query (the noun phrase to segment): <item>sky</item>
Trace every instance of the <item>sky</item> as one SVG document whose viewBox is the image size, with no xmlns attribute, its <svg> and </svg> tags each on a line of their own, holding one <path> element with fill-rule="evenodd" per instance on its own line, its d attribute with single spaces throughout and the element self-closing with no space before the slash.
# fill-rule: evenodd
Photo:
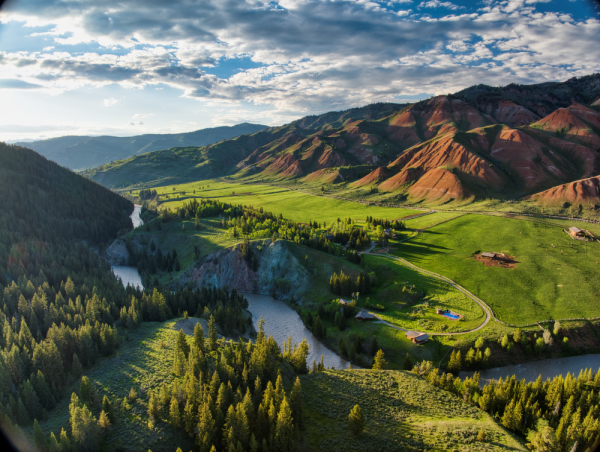
<svg viewBox="0 0 600 452">
<path fill-rule="evenodd" d="M 106 135 L 129 136 L 147 133 L 175 133 L 246 122 L 275 126 L 305 116 L 381 102 L 412 102 L 440 94 L 448 94 L 475 84 L 499 85 L 559 81 L 600 71 L 600 16 L 590 0 L 392 0 L 388 1 L 246 0 L 8 0 L 0 12 L 0 140 L 41 139 L 66 135 Z"/>
</svg>

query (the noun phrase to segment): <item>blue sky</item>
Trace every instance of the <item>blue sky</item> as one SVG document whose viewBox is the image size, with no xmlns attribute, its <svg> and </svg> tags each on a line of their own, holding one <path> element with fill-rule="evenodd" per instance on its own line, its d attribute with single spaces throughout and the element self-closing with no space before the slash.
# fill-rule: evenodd
<svg viewBox="0 0 600 452">
<path fill-rule="evenodd" d="M 4 108 L 0 113 L 0 140 L 36 139 L 65 135 L 127 135 L 180 132 L 245 122 L 279 125 L 305 115 L 360 106 L 368 103 L 413 101 L 458 90 L 479 82 L 494 85 L 556 81 L 600 71 L 600 22 L 590 2 L 583 0 L 461 0 L 325 1 L 289 0 L 273 1 L 251 0 L 102 0 L 11 0 L 0 12 L 0 94 Z"/>
</svg>

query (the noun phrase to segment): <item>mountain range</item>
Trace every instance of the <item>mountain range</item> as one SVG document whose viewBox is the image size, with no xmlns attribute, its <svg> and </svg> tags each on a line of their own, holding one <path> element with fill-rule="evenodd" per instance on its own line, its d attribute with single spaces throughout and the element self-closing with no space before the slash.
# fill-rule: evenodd
<svg viewBox="0 0 600 452">
<path fill-rule="evenodd" d="M 284 126 L 268 128 L 206 146 L 178 147 L 140 155 L 87 171 L 86 175 L 106 186 L 122 187 L 134 184 L 154 185 L 226 176 L 251 181 L 271 181 L 292 180 L 312 184 L 344 183 L 347 188 L 359 191 L 400 194 L 409 200 L 438 203 L 488 198 L 511 199 L 533 199 L 545 202 L 596 202 L 600 185 L 600 73 L 563 82 L 497 87 L 477 85 L 454 94 L 438 96 L 412 104 L 379 103 L 345 111 L 305 117 Z"/>
<path fill-rule="evenodd" d="M 203 146 L 245 134 L 253 133 L 263 129 L 268 126 L 245 123 L 232 126 L 227 126 L 208 128 L 186 133 L 170 134 L 148 134 L 129 137 L 103 136 L 67 136 L 37 141 L 18 142 L 13 144 L 29 148 L 65 167 L 75 170 L 89 169 L 113 161 L 124 159 L 132 156 L 174 147 L 195 146 Z"/>
</svg>

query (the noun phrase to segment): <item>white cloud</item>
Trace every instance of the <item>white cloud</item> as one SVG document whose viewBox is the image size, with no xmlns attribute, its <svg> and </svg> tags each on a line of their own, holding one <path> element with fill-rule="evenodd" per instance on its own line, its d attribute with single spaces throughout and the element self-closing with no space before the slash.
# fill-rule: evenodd
<svg viewBox="0 0 600 452">
<path fill-rule="evenodd" d="M 165 87 L 180 89 L 185 97 L 199 100 L 210 107 L 229 106 L 228 114 L 214 113 L 215 121 L 222 123 L 253 118 L 256 113 L 237 108 L 244 103 L 269 107 L 268 113 L 261 113 L 268 124 L 297 115 L 341 109 L 373 102 L 405 98 L 425 92 L 445 93 L 478 83 L 494 85 L 563 79 L 600 70 L 596 47 L 600 37 L 600 22 L 594 19 L 576 21 L 566 11 L 538 13 L 532 0 L 485 1 L 486 9 L 468 10 L 449 1 L 433 0 L 413 3 L 427 16 L 420 18 L 407 11 L 398 11 L 398 4 L 411 1 L 370 2 L 327 2 L 296 0 L 281 0 L 277 10 L 267 1 L 240 2 L 236 0 L 173 0 L 167 4 L 137 0 L 105 0 L 101 8 L 92 3 L 60 2 L 51 6 L 32 0 L 22 0 L 11 4 L 1 20 L 24 20 L 28 26 L 41 25 L 52 28 L 44 35 L 62 51 L 48 46 L 43 51 L 0 52 L 0 79 L 19 80 L 53 94 L 86 86 L 103 87 L 115 85 L 132 90 L 154 85 L 157 91 Z M 262 67 L 228 71 L 224 68 L 236 57 L 250 58 Z M 64 44 L 91 44 L 89 52 L 65 52 Z M 139 113 L 132 116 L 132 125 L 139 126 L 139 120 L 152 114 Z M 102 102 L 106 107 L 115 105 L 120 99 L 109 97 Z"/>
<path fill-rule="evenodd" d="M 110 98 L 108 98 L 103 100 L 103 105 L 106 107 L 111 107 L 117 104 L 120 100 L 121 99 Z"/>
<path fill-rule="evenodd" d="M 431 0 L 426 2 L 422 2 L 419 6 L 419 8 L 445 8 L 453 10 L 464 9 L 465 9 L 465 7 L 454 4 L 450 2 L 442 2 L 439 0 Z"/>
<path fill-rule="evenodd" d="M 152 113 L 142 113 L 144 114 L 136 113 L 138 114 L 134 114 L 132 118 L 133 120 L 138 119 L 152 117 L 156 115 Z"/>
</svg>

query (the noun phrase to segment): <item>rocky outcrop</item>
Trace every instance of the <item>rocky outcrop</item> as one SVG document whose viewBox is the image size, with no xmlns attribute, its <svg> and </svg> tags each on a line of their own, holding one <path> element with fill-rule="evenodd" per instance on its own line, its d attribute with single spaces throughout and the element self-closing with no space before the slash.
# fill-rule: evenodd
<svg viewBox="0 0 600 452">
<path fill-rule="evenodd" d="M 184 272 L 179 279 L 179 285 L 186 285 L 191 282 L 194 287 L 201 287 L 206 284 L 221 288 L 235 289 L 242 292 L 248 293 L 269 294 L 280 299 L 289 298 L 292 294 L 296 300 L 301 300 L 307 289 L 310 279 L 310 275 L 308 271 L 287 247 L 292 246 L 284 241 L 276 241 L 266 240 L 260 244 L 253 242 L 253 253 L 257 254 L 258 264 L 256 272 L 252 269 L 250 263 L 245 260 L 238 246 L 211 253 L 204 257 L 200 263 Z"/>
<path fill-rule="evenodd" d="M 125 242 L 121 239 L 116 239 L 106 250 L 103 256 L 106 261 L 112 266 L 116 266 L 127 265 L 129 260 L 129 253 L 125 245 Z"/>
</svg>

